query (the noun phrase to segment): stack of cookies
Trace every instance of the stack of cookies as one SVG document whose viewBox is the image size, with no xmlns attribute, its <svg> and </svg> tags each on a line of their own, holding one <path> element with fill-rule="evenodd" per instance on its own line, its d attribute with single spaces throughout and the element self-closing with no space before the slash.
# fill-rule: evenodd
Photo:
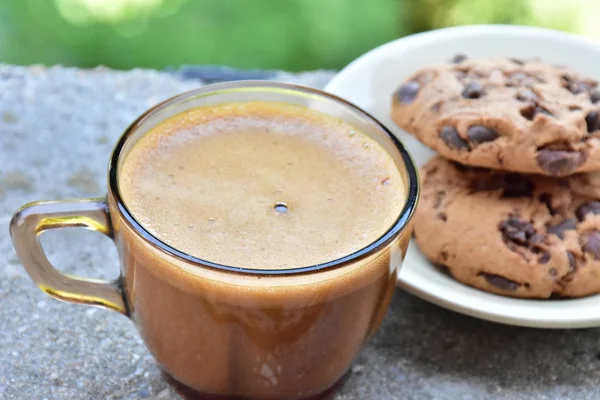
<svg viewBox="0 0 600 400">
<path fill-rule="evenodd" d="M 415 240 L 426 257 L 463 283 L 491 292 L 512 297 L 547 298 L 553 296 L 578 297 L 600 293 L 600 171 L 600 150 L 600 87 L 597 81 L 583 77 L 566 67 L 550 65 L 539 60 L 501 59 L 472 60 L 457 55 L 450 63 L 421 69 L 407 79 L 396 91 L 393 99 L 392 118 L 403 129 L 439 154 L 421 168 L 421 199 L 415 219 Z"/>
</svg>

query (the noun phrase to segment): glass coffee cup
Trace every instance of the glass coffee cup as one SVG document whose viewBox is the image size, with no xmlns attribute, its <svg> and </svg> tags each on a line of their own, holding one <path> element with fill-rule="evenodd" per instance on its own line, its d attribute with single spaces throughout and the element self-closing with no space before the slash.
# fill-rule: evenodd
<svg viewBox="0 0 600 400">
<path fill-rule="evenodd" d="M 16 251 L 28 274 L 44 292 L 60 300 L 111 308 L 134 321 L 147 347 L 160 366 L 182 392 L 197 397 L 204 395 L 227 399 L 307 399 L 328 398 L 346 374 L 359 350 L 378 329 L 388 308 L 412 230 L 411 221 L 418 199 L 418 179 L 416 167 L 402 144 L 378 121 L 352 104 L 319 90 L 283 83 L 246 81 L 211 85 L 172 98 L 148 110 L 129 127 L 118 141 L 110 159 L 108 193 L 105 198 L 29 203 L 16 212 L 11 222 L 11 234 Z M 346 121 L 373 139 L 389 154 L 402 176 L 406 200 L 393 224 L 372 243 L 343 257 L 315 265 L 284 269 L 266 270 L 219 264 L 188 254 L 160 240 L 141 224 L 123 199 L 119 184 L 123 161 L 142 136 L 158 124 L 175 115 L 194 108 L 249 101 L 263 101 L 302 106 Z M 102 232 L 115 242 L 121 261 L 120 276 L 112 283 L 64 275 L 51 266 L 41 247 L 38 236 L 48 230 L 63 227 L 81 227 Z"/>
</svg>

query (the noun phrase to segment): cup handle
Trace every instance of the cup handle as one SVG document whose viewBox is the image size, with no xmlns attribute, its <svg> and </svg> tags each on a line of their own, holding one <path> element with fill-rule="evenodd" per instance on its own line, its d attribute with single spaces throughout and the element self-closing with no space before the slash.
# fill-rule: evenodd
<svg viewBox="0 0 600 400">
<path fill-rule="evenodd" d="M 14 215 L 10 223 L 10 232 L 15 250 L 27 273 L 43 292 L 62 301 L 105 307 L 129 316 L 128 310 L 124 296 L 120 277 L 113 281 L 107 281 L 88 279 L 64 274 L 55 269 L 49 261 L 39 241 L 39 235 L 47 230 L 66 227 L 80 227 L 97 231 L 113 239 L 113 232 L 107 205 L 104 198 L 93 199 L 35 202 L 27 204 L 18 210 Z"/>
</svg>

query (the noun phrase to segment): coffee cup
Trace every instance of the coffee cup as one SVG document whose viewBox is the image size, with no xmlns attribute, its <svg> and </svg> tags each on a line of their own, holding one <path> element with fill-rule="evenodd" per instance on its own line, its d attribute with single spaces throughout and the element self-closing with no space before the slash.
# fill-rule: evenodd
<svg viewBox="0 0 600 400">
<path fill-rule="evenodd" d="M 402 144 L 380 123 L 361 109 L 337 97 L 315 89 L 283 83 L 245 81 L 211 85 L 171 98 L 147 111 L 131 124 L 118 141 L 110 158 L 107 196 L 102 198 L 36 202 L 25 205 L 14 214 L 10 228 L 15 249 L 26 271 L 43 292 L 60 300 L 108 308 L 120 313 L 133 321 L 150 352 L 164 371 L 182 392 L 233 399 L 315 399 L 330 396 L 349 369 L 356 355 L 377 330 L 388 308 L 411 233 L 411 219 L 418 200 L 418 179 L 416 167 Z M 237 237 L 224 226 L 220 232 L 225 239 L 217 243 L 220 250 L 205 260 L 203 250 L 195 253 L 164 238 L 153 227 L 153 222 L 162 218 L 175 223 L 175 209 L 166 207 L 141 216 L 123 194 L 126 178 L 135 181 L 135 171 L 125 166 L 128 156 L 154 128 L 183 114 L 199 108 L 214 116 L 216 108 L 231 104 L 243 104 L 260 102 L 259 110 L 271 110 L 260 118 L 277 118 L 278 110 L 299 107 L 350 125 L 369 139 L 371 148 L 379 146 L 378 154 L 384 154 L 399 176 L 398 187 L 403 192 L 401 204 L 352 204 L 353 198 L 341 196 L 332 210 L 369 210 L 373 216 L 393 215 L 388 226 L 371 232 L 374 239 L 339 256 L 330 256 L 327 250 L 343 244 L 323 241 L 321 245 L 303 248 L 308 260 L 317 253 L 331 257 L 308 265 L 288 262 L 285 268 L 259 268 L 239 262 L 225 265 L 219 257 L 238 252 Z M 114 241 L 121 261 L 119 279 L 108 282 L 66 275 L 55 269 L 48 260 L 40 244 L 39 235 L 46 231 L 64 227 L 79 227 L 99 231 Z M 292 202 L 274 202 L 274 210 L 264 210 L 268 218 L 292 218 L 303 207 Z M 202 227 L 197 227 L 184 242 L 204 241 Z M 382 187 L 388 185 L 387 178 L 380 181 Z M 206 224 L 220 222 L 211 217 Z M 228 219 L 236 222 L 233 212 Z M 245 105 L 244 112 L 254 112 Z"/>
</svg>

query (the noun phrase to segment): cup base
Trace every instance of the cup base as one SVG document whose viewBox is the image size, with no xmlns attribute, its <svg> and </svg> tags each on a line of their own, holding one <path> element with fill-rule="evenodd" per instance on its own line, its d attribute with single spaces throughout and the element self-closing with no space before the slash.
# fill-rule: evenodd
<svg viewBox="0 0 600 400">
<path fill-rule="evenodd" d="M 252 400 L 248 397 L 227 396 L 210 394 L 200 392 L 180 382 L 167 373 L 163 371 L 163 375 L 168 383 L 170 384 L 182 399 L 187 400 Z M 289 400 L 332 400 L 337 392 L 344 385 L 350 374 L 349 372 L 345 374 L 329 388 L 318 394 L 305 397 L 294 398 Z"/>
</svg>

